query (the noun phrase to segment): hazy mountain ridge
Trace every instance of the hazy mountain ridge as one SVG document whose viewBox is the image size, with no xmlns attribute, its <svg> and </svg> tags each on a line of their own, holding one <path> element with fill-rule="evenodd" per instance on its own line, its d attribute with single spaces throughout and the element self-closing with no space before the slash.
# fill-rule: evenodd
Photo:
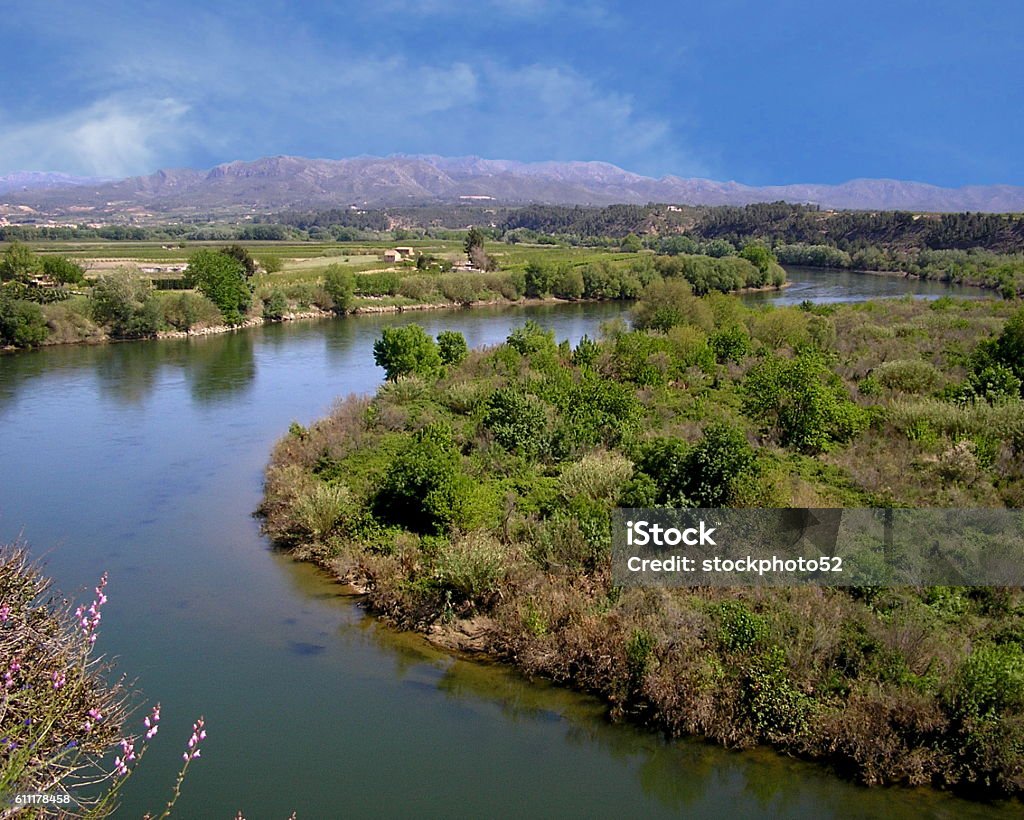
<svg viewBox="0 0 1024 820">
<path fill-rule="evenodd" d="M 411 156 L 400 155 L 382 158 L 367 156 L 336 160 L 280 156 L 224 163 L 208 170 L 166 169 L 147 176 L 107 181 L 56 174 L 16 174 L 0 178 L 0 194 L 7 204 L 26 205 L 51 216 L 86 212 L 109 217 L 119 213 L 164 215 L 260 213 L 291 208 L 358 206 L 373 207 L 454 202 L 487 197 L 504 204 L 532 203 L 598 205 L 653 202 L 708 205 L 737 205 L 772 201 L 809 202 L 836 209 L 1015 212 L 1024 210 L 1024 187 L 1001 185 L 944 188 L 923 183 L 883 179 L 856 179 L 838 185 L 804 184 L 755 187 L 736 182 L 666 176 L 659 179 L 636 174 L 604 162 L 524 162 L 467 157 Z"/>
</svg>

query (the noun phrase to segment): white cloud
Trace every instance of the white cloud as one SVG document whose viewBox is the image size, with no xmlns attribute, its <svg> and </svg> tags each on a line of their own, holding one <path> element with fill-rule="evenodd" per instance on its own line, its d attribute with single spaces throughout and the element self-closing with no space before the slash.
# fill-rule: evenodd
<svg viewBox="0 0 1024 820">
<path fill-rule="evenodd" d="M 10 125 L 0 122 L 0 158 L 5 170 L 60 170 L 88 175 L 118 177 L 149 172 L 182 154 L 196 136 L 184 120 L 189 107 L 174 98 L 130 101 L 112 96 L 73 111 L 43 119 Z"/>
</svg>

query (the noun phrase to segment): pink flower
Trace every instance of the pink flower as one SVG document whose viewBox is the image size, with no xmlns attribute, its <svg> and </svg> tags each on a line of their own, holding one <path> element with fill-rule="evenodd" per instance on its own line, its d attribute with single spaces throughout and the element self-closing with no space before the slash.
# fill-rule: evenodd
<svg viewBox="0 0 1024 820">
<path fill-rule="evenodd" d="M 58 690 L 63 687 L 66 681 L 65 674 L 62 672 L 54 671 L 51 675 L 54 690 Z"/>
<path fill-rule="evenodd" d="M 143 722 L 147 730 L 145 734 L 145 739 L 149 740 L 156 735 L 159 729 L 160 713 L 160 704 L 158 703 L 152 710 L 150 715 L 145 718 Z"/>
<path fill-rule="evenodd" d="M 9 605 L 5 605 L 0 608 L 0 623 L 5 623 L 9 620 L 11 612 L 11 608 Z"/>
<path fill-rule="evenodd" d="M 201 716 L 193 725 L 193 731 L 188 743 L 187 749 L 182 758 L 187 762 L 192 759 L 199 758 L 200 754 L 199 743 L 206 738 L 205 723 Z"/>
</svg>

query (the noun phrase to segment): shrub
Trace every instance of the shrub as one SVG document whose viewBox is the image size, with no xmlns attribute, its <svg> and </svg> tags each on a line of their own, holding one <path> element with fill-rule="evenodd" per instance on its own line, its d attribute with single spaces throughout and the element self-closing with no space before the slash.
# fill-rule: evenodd
<svg viewBox="0 0 1024 820">
<path fill-rule="evenodd" d="M 544 329 L 533 320 L 529 320 L 522 326 L 513 330 L 506 340 L 506 344 L 523 355 L 527 356 L 541 352 L 553 352 L 556 348 L 553 331 Z"/>
<path fill-rule="evenodd" d="M 666 332 L 673 327 L 684 324 L 692 324 L 704 330 L 710 330 L 714 324 L 713 315 L 707 304 L 693 294 L 692 288 L 684 281 L 671 279 L 653 283 L 644 289 L 639 302 L 635 306 L 633 312 L 633 324 L 638 330 L 651 329 Z"/>
<path fill-rule="evenodd" d="M 617 452 L 600 451 L 583 456 L 581 460 L 563 465 L 559 478 L 560 491 L 564 497 L 570 499 L 581 495 L 592 499 L 610 501 L 618 497 L 623 487 L 633 474 L 633 464 L 629 459 Z"/>
<path fill-rule="evenodd" d="M 879 384 L 891 390 L 912 394 L 926 394 L 935 390 L 940 382 L 941 377 L 937 369 L 931 363 L 918 359 L 885 361 L 873 370 L 872 374 Z"/>
<path fill-rule="evenodd" d="M 198 293 L 184 292 L 165 295 L 161 297 L 163 323 L 179 331 L 188 331 L 198 324 L 213 325 L 220 321 L 221 315 L 215 304 Z"/>
<path fill-rule="evenodd" d="M 500 445 L 511 452 L 518 452 L 529 458 L 536 457 L 544 448 L 548 440 L 547 427 L 547 417 L 543 403 L 535 397 L 528 395 L 519 387 L 506 387 L 495 391 L 488 400 L 483 418 L 483 425 Z"/>
<path fill-rule="evenodd" d="M 85 281 L 84 268 L 76 262 L 64 256 L 47 255 L 42 257 L 41 266 L 43 274 L 62 284 L 80 284 Z"/>
<path fill-rule="evenodd" d="M 162 321 L 162 307 L 150 281 L 136 275 L 124 268 L 101 277 L 94 286 L 91 295 L 91 310 L 93 319 L 99 324 L 108 327 L 111 335 L 125 337 L 140 337 L 154 334 L 159 328 Z"/>
<path fill-rule="evenodd" d="M 431 426 L 416 432 L 394 457 L 372 501 L 373 514 L 382 521 L 394 524 L 422 533 L 437 533 L 447 530 L 457 518 L 460 490 L 463 484 L 459 456 L 452 439 L 451 431 L 441 426 Z"/>
<path fill-rule="evenodd" d="M 325 272 L 324 287 L 332 301 L 334 310 L 339 313 L 344 313 L 351 309 L 356 287 L 356 277 L 351 271 L 339 265 L 329 265 Z"/>
<path fill-rule="evenodd" d="M 41 264 L 38 258 L 27 245 L 19 242 L 11 242 L 0 257 L 0 281 L 11 281 L 22 282 L 26 281 L 36 272 L 40 269 Z"/>
<path fill-rule="evenodd" d="M 283 318 L 288 308 L 287 301 L 281 289 L 275 288 L 270 293 L 264 303 L 263 310 L 263 318 L 270 320 L 279 320 Z"/>
<path fill-rule="evenodd" d="M 22 300 L 10 299 L 0 291 L 0 346 L 11 345 L 18 347 L 29 347 L 40 344 L 47 338 L 49 332 L 42 310 L 38 304 Z"/>
<path fill-rule="evenodd" d="M 809 330 L 809 318 L 806 313 L 796 308 L 783 307 L 768 309 L 755 316 L 753 321 L 752 336 L 765 344 L 769 349 L 774 350 L 787 346 L 795 349 L 812 341 Z"/>
<path fill-rule="evenodd" d="M 337 528 L 345 523 L 354 513 L 353 497 L 346 486 L 319 482 L 314 485 L 310 491 L 300 496 L 296 501 L 294 507 L 294 518 L 299 527 L 315 539 L 322 541 Z"/>
<path fill-rule="evenodd" d="M 570 300 L 580 299 L 584 295 L 585 286 L 582 272 L 574 267 L 565 267 L 558 272 L 552 288 L 553 295 L 559 298 Z"/>
<path fill-rule="evenodd" d="M 964 717 L 968 716 L 979 717 L 1009 709 L 1021 709 L 1024 705 L 1024 651 L 1018 644 L 981 645 L 965 658 L 957 671 L 953 685 L 946 698 L 947 704 L 953 714 Z"/>
<path fill-rule="evenodd" d="M 1002 363 L 992 363 L 970 373 L 966 383 L 960 388 L 955 397 L 961 401 L 983 400 L 989 402 L 1000 402 L 1020 395 L 1022 391 L 1022 381 L 1014 373 L 1012 369 Z"/>
<path fill-rule="evenodd" d="M 553 269 L 537 261 L 530 261 L 525 268 L 525 296 L 532 298 L 544 297 L 551 294 L 556 284 L 556 274 Z"/>
<path fill-rule="evenodd" d="M 376 341 L 373 348 L 375 364 L 384 369 L 387 380 L 393 381 L 402 375 L 414 374 L 428 376 L 435 375 L 441 365 L 441 360 L 437 345 L 421 326 L 413 324 L 404 327 L 386 328 L 383 332 L 381 338 Z"/>
<path fill-rule="evenodd" d="M 442 365 L 455 366 L 464 361 L 468 354 L 468 347 L 465 337 L 461 332 L 448 330 L 440 332 L 437 337 L 438 350 Z"/>
<path fill-rule="evenodd" d="M 402 279 L 398 289 L 399 295 L 420 302 L 426 303 L 439 297 L 438 282 L 436 277 L 429 275 L 409 276 Z"/>
<path fill-rule="evenodd" d="M 742 477 L 753 473 L 755 465 L 755 453 L 741 431 L 724 424 L 712 424 L 705 430 L 701 439 L 686 455 L 686 479 L 684 493 L 698 507 L 714 507 L 723 506 L 733 501 L 736 493 L 736 483 Z"/>
<path fill-rule="evenodd" d="M 489 598 L 496 594 L 508 570 L 508 557 L 505 549 L 498 540 L 482 532 L 472 532 L 465 535 L 459 535 L 442 544 L 434 563 L 434 571 L 436 582 L 441 589 L 451 592 L 455 599 L 476 604 L 486 603 Z"/>
<path fill-rule="evenodd" d="M 251 303 L 252 289 L 248 279 L 246 263 L 230 253 L 205 249 L 194 252 L 189 258 L 186 277 L 195 287 L 215 304 L 228 324 L 240 324 Z"/>
<path fill-rule="evenodd" d="M 710 347 L 719 363 L 733 362 L 738 363 L 745 357 L 750 354 L 752 350 L 750 336 L 743 326 L 736 324 L 713 333 L 708 340 Z"/>
<path fill-rule="evenodd" d="M 714 609 L 719 623 L 718 642 L 726 652 L 747 652 L 764 642 L 768 635 L 768 625 L 764 618 L 752 612 L 746 604 L 740 601 L 729 601 L 719 605 Z"/>
<path fill-rule="evenodd" d="M 821 354 L 813 350 L 805 350 L 790 360 L 771 355 L 751 370 L 741 387 L 745 412 L 765 422 L 767 428 L 777 433 L 783 444 L 808 452 L 818 452 L 828 448 L 831 443 L 848 441 L 867 424 L 866 412 L 850 401 L 839 377 L 830 371 Z"/>
</svg>

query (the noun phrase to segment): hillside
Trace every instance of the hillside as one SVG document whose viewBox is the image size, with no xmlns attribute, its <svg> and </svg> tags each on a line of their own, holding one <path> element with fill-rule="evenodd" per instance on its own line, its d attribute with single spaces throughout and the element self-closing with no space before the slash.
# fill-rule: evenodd
<svg viewBox="0 0 1024 820">
<path fill-rule="evenodd" d="M 909 181 L 859 179 L 836 185 L 804 184 L 758 187 L 738 183 L 667 176 L 655 180 L 602 162 L 521 162 L 470 157 L 452 158 L 425 156 L 360 157 L 336 160 L 280 156 L 221 164 L 209 170 L 165 169 L 150 175 L 109 182 L 66 178 L 50 174 L 24 174 L 0 179 L 0 190 L 9 214 L 16 212 L 12 206 L 29 206 L 39 216 L 58 218 L 72 215 L 107 220 L 176 216 L 236 216 L 292 208 L 349 206 L 372 207 L 444 203 L 565 204 L 597 205 L 656 202 L 710 205 L 736 205 L 773 201 L 806 202 L 837 209 L 1010 212 L 1024 210 L 1024 188 L 1004 185 L 945 188 Z"/>
</svg>

